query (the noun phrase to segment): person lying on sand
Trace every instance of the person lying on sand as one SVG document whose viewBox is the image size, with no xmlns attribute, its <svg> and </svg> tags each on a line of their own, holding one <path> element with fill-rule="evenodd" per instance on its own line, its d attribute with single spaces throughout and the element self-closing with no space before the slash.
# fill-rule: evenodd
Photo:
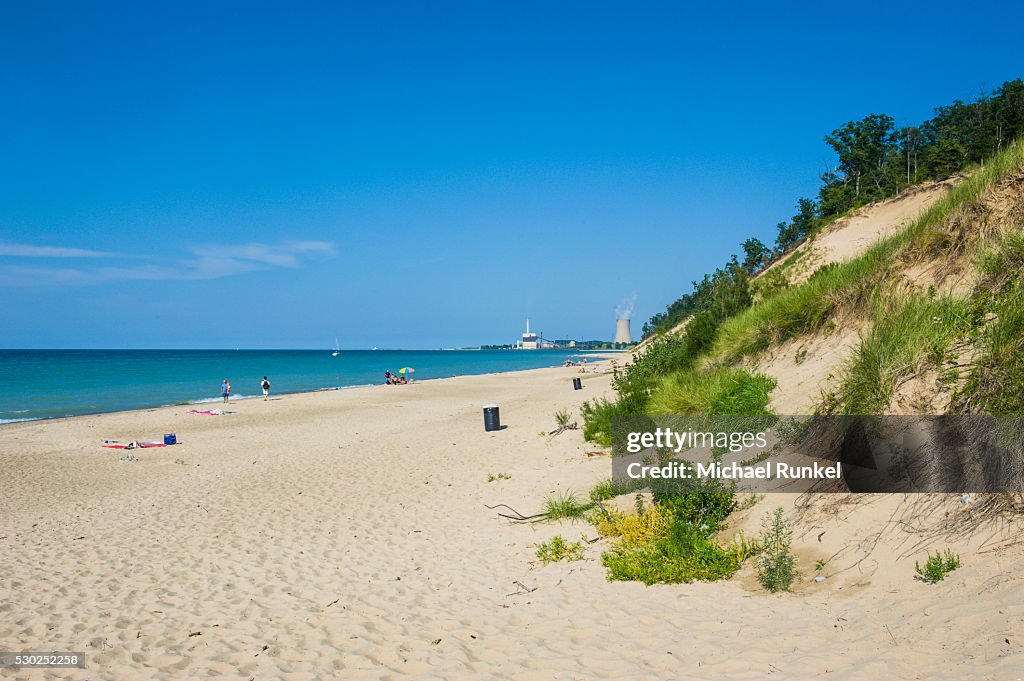
<svg viewBox="0 0 1024 681">
<path fill-rule="evenodd" d="M 385 380 L 387 385 L 398 385 L 407 384 L 408 382 L 406 378 L 397 374 L 393 374 L 389 371 L 385 371 Z"/>
</svg>

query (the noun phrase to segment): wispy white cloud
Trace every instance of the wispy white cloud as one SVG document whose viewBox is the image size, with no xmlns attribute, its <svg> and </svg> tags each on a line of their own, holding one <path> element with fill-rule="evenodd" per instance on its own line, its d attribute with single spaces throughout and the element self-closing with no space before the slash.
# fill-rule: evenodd
<svg viewBox="0 0 1024 681">
<path fill-rule="evenodd" d="M 73 268 L 45 267 L 0 266 L 0 285 L 31 286 L 51 286 L 76 285 L 89 283 L 90 277 L 86 271 Z"/>
<path fill-rule="evenodd" d="M 0 243 L 0 256 L 42 258 L 81 258 L 114 257 L 113 253 L 87 249 L 20 244 Z"/>
<path fill-rule="evenodd" d="M 97 281 L 131 280 L 172 281 L 216 279 L 261 269 L 268 269 L 265 265 L 228 258 L 203 258 L 182 261 L 175 266 L 147 264 L 133 264 L 122 267 L 107 267 L 99 268 L 93 273 Z"/>
<path fill-rule="evenodd" d="M 0 266 L 0 285 L 25 286 L 56 286 L 93 284 L 116 281 L 191 281 L 215 279 L 261 270 L 297 267 L 308 259 L 324 259 L 335 255 L 333 244 L 320 241 L 295 241 L 275 245 L 255 243 L 234 245 L 225 244 L 200 246 L 191 249 L 193 255 L 168 264 L 148 262 L 149 258 L 120 256 L 118 265 L 84 268 L 46 267 Z M 76 256 L 50 255 L 37 257 L 72 257 Z M 64 251 L 77 249 L 56 249 Z"/>
<path fill-rule="evenodd" d="M 334 255 L 334 249 L 331 243 L 320 241 L 297 241 L 274 245 L 254 243 L 235 245 L 207 245 L 194 248 L 193 252 L 201 258 L 222 259 L 235 259 L 256 262 L 274 266 L 287 267 L 294 267 L 298 265 L 301 257 L 317 256 L 330 257 Z"/>
</svg>

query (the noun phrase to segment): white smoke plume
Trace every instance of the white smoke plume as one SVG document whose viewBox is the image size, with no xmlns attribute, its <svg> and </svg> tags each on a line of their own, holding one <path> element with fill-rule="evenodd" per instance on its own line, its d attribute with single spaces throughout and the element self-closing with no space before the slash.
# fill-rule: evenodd
<svg viewBox="0 0 1024 681">
<path fill-rule="evenodd" d="M 633 293 L 630 297 L 623 299 L 616 308 L 616 319 L 631 319 L 637 299 L 637 294 Z"/>
</svg>

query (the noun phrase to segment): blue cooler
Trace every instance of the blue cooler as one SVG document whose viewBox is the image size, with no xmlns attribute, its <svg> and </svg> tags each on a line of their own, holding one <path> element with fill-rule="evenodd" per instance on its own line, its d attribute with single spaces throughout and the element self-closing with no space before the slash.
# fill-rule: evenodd
<svg viewBox="0 0 1024 681">
<path fill-rule="evenodd" d="M 176 445 L 176 435 L 173 433 L 169 434 L 165 434 L 163 440 L 165 445 Z"/>
</svg>

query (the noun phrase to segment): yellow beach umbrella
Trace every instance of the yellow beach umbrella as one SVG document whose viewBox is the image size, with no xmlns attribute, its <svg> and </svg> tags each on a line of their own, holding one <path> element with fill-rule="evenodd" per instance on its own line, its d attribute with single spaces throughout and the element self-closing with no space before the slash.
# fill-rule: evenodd
<svg viewBox="0 0 1024 681">
<path fill-rule="evenodd" d="M 411 367 L 404 367 L 400 369 L 399 368 L 399 373 L 403 374 L 407 373 L 411 373 L 415 372 L 415 369 Z"/>
</svg>

